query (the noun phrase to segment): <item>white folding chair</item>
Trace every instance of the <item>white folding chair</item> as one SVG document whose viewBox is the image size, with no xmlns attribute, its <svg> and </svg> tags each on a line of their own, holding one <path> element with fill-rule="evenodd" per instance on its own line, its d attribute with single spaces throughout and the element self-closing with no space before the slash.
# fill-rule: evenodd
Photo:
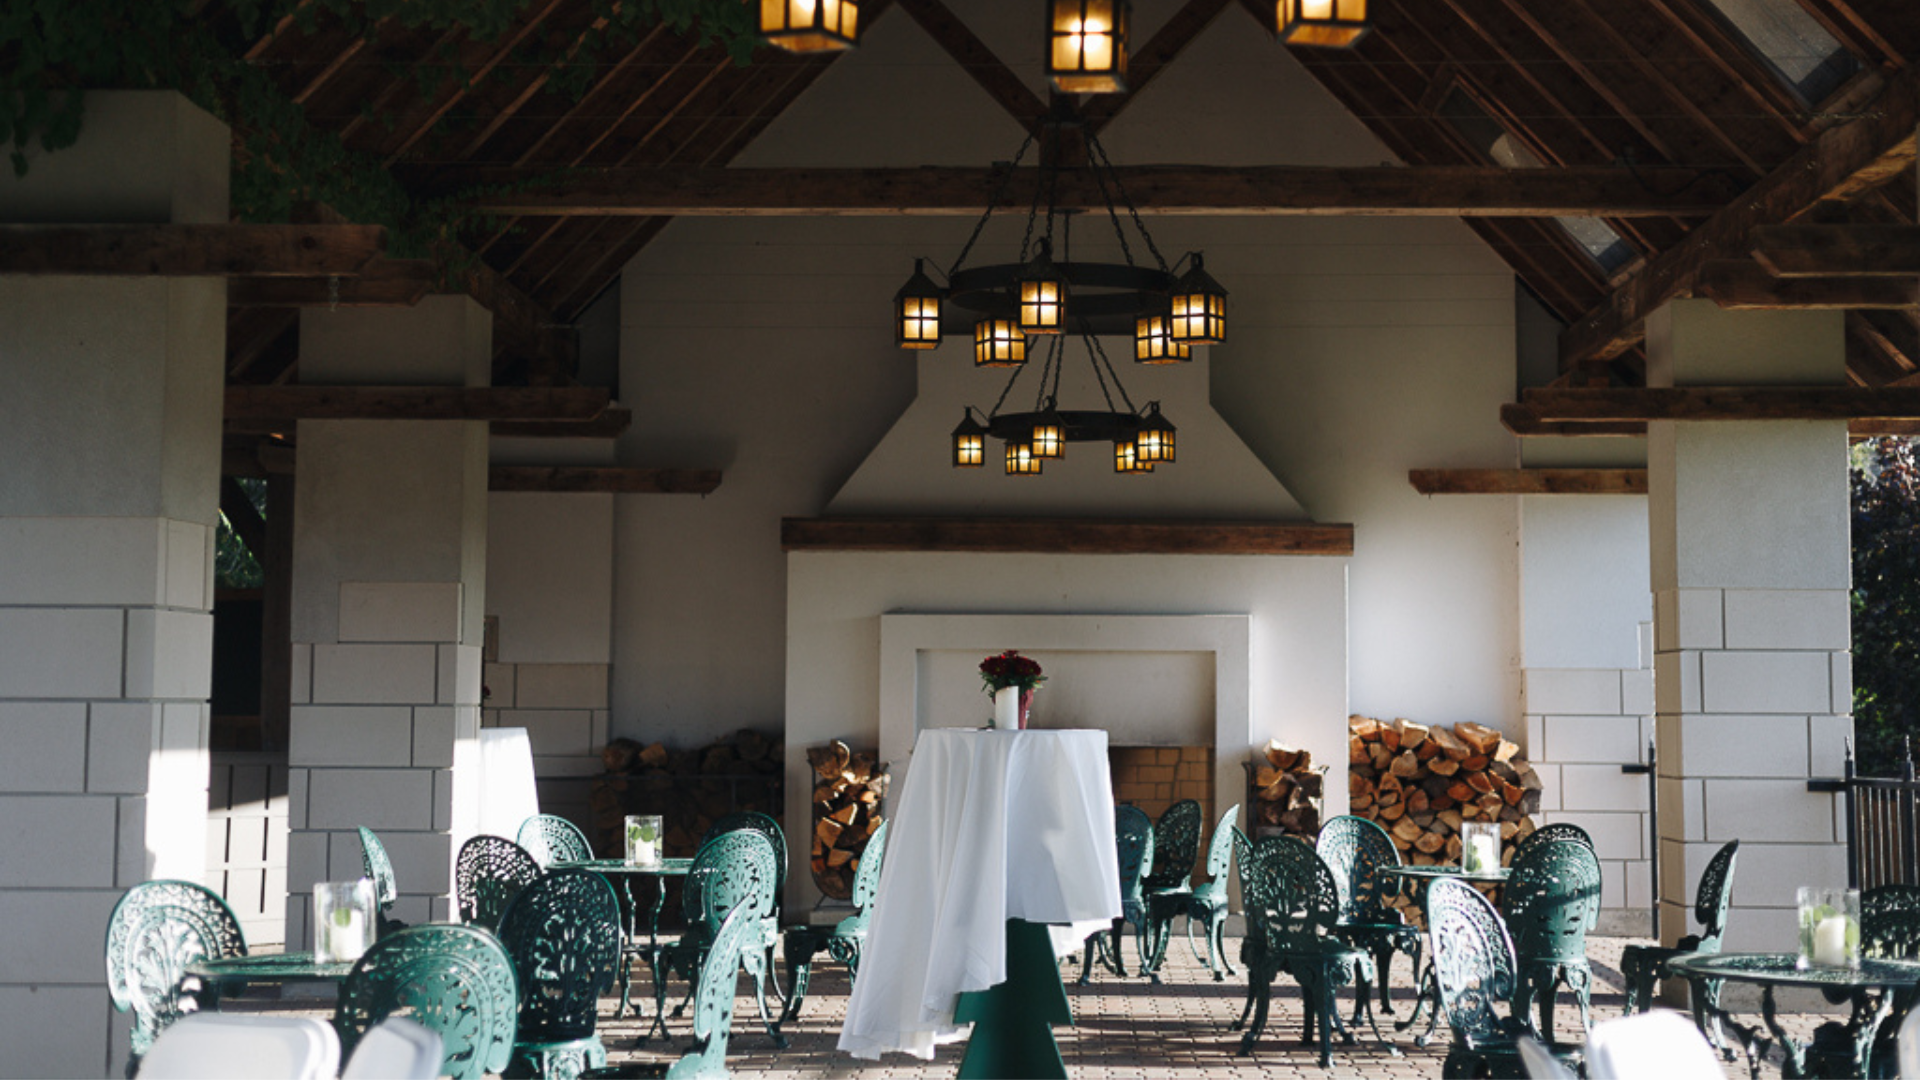
<svg viewBox="0 0 1920 1080">
<path fill-rule="evenodd" d="M 1909 1013 L 1903 1021 L 1898 1032 L 1897 1045 L 1898 1075 L 1902 1077 L 1920 1078 L 1920 1009 Z"/>
<path fill-rule="evenodd" d="M 1605 1021 L 1594 1026 L 1589 1033 L 1586 1051 L 1587 1075 L 1594 1080 L 1635 1080 L 1657 1075 L 1665 1080 L 1722 1080 L 1725 1074 L 1716 1053 L 1695 1025 L 1681 1014 L 1665 1009 Z"/>
<path fill-rule="evenodd" d="M 442 1074 L 443 1043 L 439 1034 L 406 1017 L 393 1016 L 366 1031 L 340 1075 L 342 1080 L 432 1080 Z"/>
<path fill-rule="evenodd" d="M 209 1013 L 198 1013 L 184 1017 L 164 1030 L 140 1063 L 136 1077 L 142 1080 L 331 1080 L 339 1069 L 340 1045 L 332 1025 L 318 1018 Z"/>
</svg>

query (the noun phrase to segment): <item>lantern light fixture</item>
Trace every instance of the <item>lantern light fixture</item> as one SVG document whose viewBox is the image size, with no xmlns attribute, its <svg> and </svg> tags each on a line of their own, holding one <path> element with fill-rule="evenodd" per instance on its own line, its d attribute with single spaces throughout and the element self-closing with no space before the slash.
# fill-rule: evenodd
<svg viewBox="0 0 1920 1080">
<path fill-rule="evenodd" d="M 1117 93 L 1126 91 L 1128 3 L 1124 0 L 1049 0 L 1046 74 L 1054 90 L 1064 94 L 1087 93 Z"/>
<path fill-rule="evenodd" d="M 1135 361 L 1142 364 L 1157 365 L 1187 362 L 1191 360 L 1191 348 L 1185 343 L 1172 338 L 1170 316 L 1165 314 L 1141 316 L 1136 322 L 1135 339 Z"/>
<path fill-rule="evenodd" d="M 1149 464 L 1170 463 L 1175 462 L 1175 441 L 1176 429 L 1161 413 L 1158 402 L 1150 402 L 1142 419 L 1135 442 L 1137 460 Z"/>
<path fill-rule="evenodd" d="M 1276 33 L 1283 43 L 1293 45 L 1346 48 L 1355 45 L 1370 29 L 1367 0 L 1276 0 Z"/>
<path fill-rule="evenodd" d="M 1064 419 L 1055 407 L 1054 399 L 1048 398 L 1044 407 L 1034 419 L 1031 431 L 1030 443 L 1034 458 L 1057 459 L 1064 457 L 1066 440 Z"/>
<path fill-rule="evenodd" d="M 1045 236 L 1039 241 L 1037 253 L 1020 271 L 1016 284 L 1018 300 L 1018 329 L 1029 335 L 1060 334 L 1064 329 L 1064 319 L 1068 289 L 1066 277 L 1053 261 L 1051 239 Z"/>
<path fill-rule="evenodd" d="M 1115 458 L 1115 472 L 1123 474 L 1141 474 L 1154 472 L 1153 464 L 1138 459 L 1136 442 L 1132 439 L 1122 439 L 1114 442 Z"/>
<path fill-rule="evenodd" d="M 924 273 L 924 260 L 916 259 L 914 273 L 896 295 L 896 345 L 909 349 L 932 349 L 938 346 L 940 339 L 940 313 L 942 290 Z"/>
<path fill-rule="evenodd" d="M 1175 341 L 1188 346 L 1199 344 L 1218 344 L 1226 340 L 1226 290 L 1204 270 L 1202 254 L 1191 253 L 1189 270 L 1174 283 L 1170 298 L 1170 336 Z"/>
<path fill-rule="evenodd" d="M 1033 449 L 1029 444 L 1009 440 L 1005 446 L 1005 475 L 1040 475 L 1042 471 L 1042 459 L 1032 453 Z"/>
<path fill-rule="evenodd" d="M 758 0 L 758 28 L 760 37 L 769 44 L 795 54 L 823 53 L 848 49 L 857 44 L 859 32 L 859 0 Z"/>
<path fill-rule="evenodd" d="M 1026 363 L 1028 339 L 1013 319 L 987 317 L 976 322 L 974 332 L 974 358 L 977 367 L 1018 367 Z"/>
<path fill-rule="evenodd" d="M 953 465 L 957 468 L 977 468 L 985 466 L 985 439 L 989 429 L 974 419 L 973 408 L 967 407 L 963 415 L 963 420 L 953 431 Z"/>
</svg>

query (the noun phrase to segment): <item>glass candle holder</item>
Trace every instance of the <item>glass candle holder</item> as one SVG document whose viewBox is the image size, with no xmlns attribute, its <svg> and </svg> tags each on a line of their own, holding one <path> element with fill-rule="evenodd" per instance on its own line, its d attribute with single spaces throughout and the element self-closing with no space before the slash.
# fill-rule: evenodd
<svg viewBox="0 0 1920 1080">
<path fill-rule="evenodd" d="M 625 818 L 626 859 L 627 865 L 650 865 L 658 863 L 661 857 L 660 842 L 663 829 L 662 817 L 657 815 L 630 815 Z"/>
<path fill-rule="evenodd" d="M 1803 886 L 1798 889 L 1799 941 L 1798 967 L 1837 967 L 1858 968 L 1860 964 L 1860 898 L 1858 890 L 1829 887 Z"/>
<path fill-rule="evenodd" d="M 1501 834 L 1498 824 L 1479 822 L 1463 822 L 1461 826 L 1462 851 L 1461 856 L 1462 869 L 1467 873 L 1488 873 L 1498 870 L 1501 865 Z"/>
<path fill-rule="evenodd" d="M 376 925 L 376 897 L 373 882 L 365 877 L 355 881 L 319 882 L 314 886 L 314 955 L 317 963 L 343 963 L 357 961 L 374 940 Z"/>
</svg>

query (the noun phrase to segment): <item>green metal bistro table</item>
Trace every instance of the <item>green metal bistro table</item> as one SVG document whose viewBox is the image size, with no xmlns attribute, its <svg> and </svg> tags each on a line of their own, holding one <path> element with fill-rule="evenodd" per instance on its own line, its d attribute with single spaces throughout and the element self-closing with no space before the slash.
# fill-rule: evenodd
<svg viewBox="0 0 1920 1080">
<path fill-rule="evenodd" d="M 1845 1075 L 1861 1077 L 1878 1030 L 1891 1011 L 1895 992 L 1920 985 L 1920 961 L 1862 959 L 1859 969 L 1832 967 L 1799 968 L 1797 953 L 1724 953 L 1683 955 L 1668 962 L 1673 975 L 1689 979 L 1696 1024 L 1705 1032 L 1713 1016 L 1740 1041 L 1748 1059 L 1750 1077 L 1759 1077 L 1759 1061 L 1776 1041 L 1784 1051 L 1783 1078 L 1829 1075 L 1821 1066 L 1847 1065 L 1852 1070 Z M 1778 1020 L 1775 998 L 1776 987 L 1819 989 L 1831 1003 L 1850 1002 L 1847 1022 L 1829 1021 L 1819 1026 L 1810 1042 L 1803 1044 L 1788 1035 Z M 1699 983 L 1708 979 L 1748 982 L 1761 986 L 1762 1017 L 1769 1039 L 1759 1026 L 1738 1023 L 1722 1008 L 1707 1009 Z"/>
<path fill-rule="evenodd" d="M 196 999 L 203 1010 L 217 1009 L 221 997 L 234 996 L 251 985 L 282 985 L 299 982 L 329 982 L 337 988 L 354 966 L 353 961 L 317 963 L 312 952 L 261 954 L 204 960 L 187 965 L 184 974 L 199 981 Z"/>
<path fill-rule="evenodd" d="M 1422 1012 L 1426 1011 L 1426 1028 L 1414 1038 L 1415 1046 L 1426 1047 L 1434 1037 L 1441 1015 L 1439 990 L 1434 968 L 1435 951 L 1430 941 L 1422 959 L 1422 969 L 1415 975 L 1416 995 L 1413 1009 L 1404 1021 L 1394 1021 L 1394 1030 L 1401 1032 L 1411 1029 L 1419 1022 Z M 1387 872 L 1403 879 L 1423 892 L 1426 883 L 1443 878 L 1485 884 L 1498 884 L 1506 882 L 1510 869 L 1504 866 L 1486 871 L 1467 872 L 1458 865 L 1403 866 L 1386 868 Z M 1420 903 L 1423 927 L 1425 923 L 1424 903 Z"/>
<path fill-rule="evenodd" d="M 666 878 L 687 876 L 693 861 L 689 858 L 665 858 L 653 863 L 631 864 L 621 859 L 601 859 L 554 862 L 552 869 L 586 869 L 618 880 L 624 915 L 622 960 L 618 977 L 620 998 L 614 1018 L 623 1017 L 629 1007 L 632 958 L 642 952 L 637 944 L 640 938 L 639 907 L 635 900 L 632 883 L 636 879 L 651 880 L 655 889 L 645 928 L 647 946 L 649 950 L 656 945 L 659 920 L 665 901 Z"/>
</svg>

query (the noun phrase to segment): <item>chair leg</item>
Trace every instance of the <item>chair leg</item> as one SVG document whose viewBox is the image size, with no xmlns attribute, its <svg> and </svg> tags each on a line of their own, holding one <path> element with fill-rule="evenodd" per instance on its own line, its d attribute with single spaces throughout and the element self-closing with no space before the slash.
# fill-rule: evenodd
<svg viewBox="0 0 1920 1080">
<path fill-rule="evenodd" d="M 1242 1030 L 1246 1028 L 1255 1006 L 1258 992 L 1259 976 L 1250 966 L 1249 971 L 1249 982 L 1242 1011 L 1238 1019 L 1230 1024 L 1230 1030 Z"/>
<path fill-rule="evenodd" d="M 1237 973 L 1232 968 L 1224 940 L 1224 933 L 1226 922 L 1226 915 L 1224 911 L 1211 922 L 1209 928 L 1210 939 L 1209 952 L 1217 952 L 1226 977 L 1237 977 Z M 1216 972 L 1214 976 L 1215 981 L 1223 981 L 1223 975 Z"/>
<path fill-rule="evenodd" d="M 756 962 L 749 965 L 755 984 L 755 995 L 760 1019 L 776 1049 L 787 1049 L 788 1041 L 781 1031 L 777 1014 L 771 1016 L 767 1007 L 766 978 L 768 971 L 764 961 L 757 952 L 748 955 L 755 956 Z"/>
<path fill-rule="evenodd" d="M 1204 962 L 1210 974 L 1215 974 L 1216 979 L 1220 978 L 1215 971 L 1212 956 L 1212 944 L 1210 923 L 1206 935 L 1208 947 L 1207 953 L 1203 956 L 1192 933 L 1196 918 L 1190 913 L 1186 919 L 1185 934 L 1190 950 L 1193 954 L 1196 962 Z"/>
<path fill-rule="evenodd" d="M 1268 1018 L 1271 988 L 1269 983 L 1262 979 L 1255 979 L 1250 987 L 1251 997 L 1249 1004 L 1253 1006 L 1253 1018 L 1242 1038 L 1238 1053 L 1241 1057 L 1250 1054 L 1264 1028 Z"/>
<path fill-rule="evenodd" d="M 1100 933 L 1097 932 L 1086 940 L 1081 967 L 1081 972 L 1076 984 L 1083 986 L 1089 985 Z"/>
<path fill-rule="evenodd" d="M 788 956 L 789 987 L 780 1019 L 781 1025 L 797 1019 L 808 989 L 812 958 L 810 953 L 806 958 L 796 961 L 793 956 Z"/>
<path fill-rule="evenodd" d="M 1699 996 L 1706 1009 L 1695 1009 L 1696 1017 L 1705 1016 L 1707 1020 L 1702 1029 L 1708 1040 L 1719 1052 L 1724 1061 L 1734 1061 L 1735 1051 L 1727 1041 L 1721 1027 L 1719 1004 L 1723 981 L 1717 979 L 1698 982 Z"/>
<path fill-rule="evenodd" d="M 1649 1011 L 1658 965 L 1642 961 L 1638 957 L 1623 955 L 1621 966 L 1625 984 L 1623 1016 Z"/>
<path fill-rule="evenodd" d="M 1580 1016 L 1581 1031 L 1583 1036 L 1591 1030 L 1590 1004 L 1592 977 L 1591 968 L 1583 962 L 1569 967 L 1566 973 L 1569 989 L 1574 993 Z"/>
</svg>

